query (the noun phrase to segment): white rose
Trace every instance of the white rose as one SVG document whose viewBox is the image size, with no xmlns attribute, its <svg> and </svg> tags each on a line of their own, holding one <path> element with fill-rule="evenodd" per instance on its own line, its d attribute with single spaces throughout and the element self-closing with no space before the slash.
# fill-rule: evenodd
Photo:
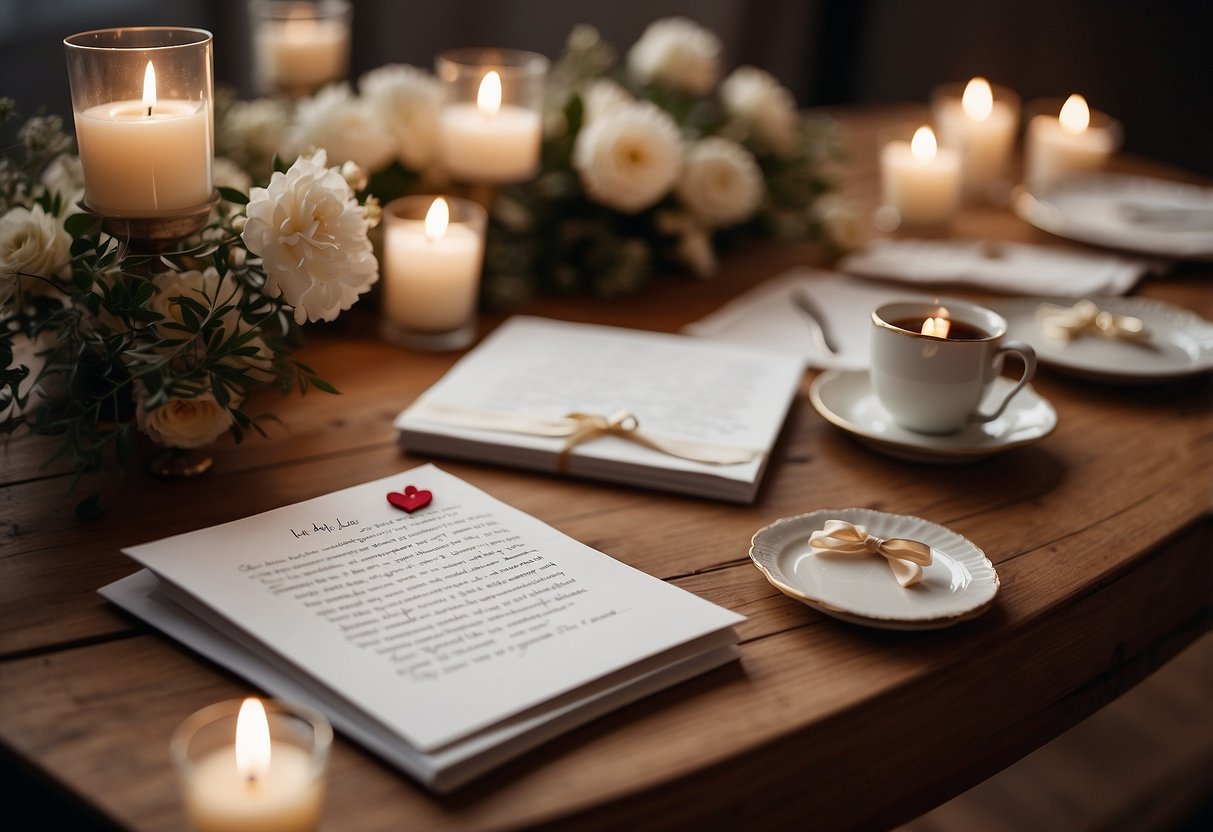
<svg viewBox="0 0 1213 832">
<path fill-rule="evenodd" d="M 574 145 L 573 163 L 589 196 L 599 203 L 626 213 L 636 213 L 655 204 L 667 193 L 677 178 L 681 157 L 681 140 L 677 126 L 669 114 L 651 103 L 641 102 L 620 107 L 598 119 L 581 130 Z"/>
<path fill-rule="evenodd" d="M 145 394 L 141 385 L 136 385 L 137 395 L 136 421 L 138 428 L 158 444 L 175 448 L 197 448 L 209 444 L 231 427 L 233 420 L 227 410 L 220 406 L 212 394 L 208 392 L 193 398 L 171 398 L 158 408 L 148 411 L 144 406 Z"/>
<path fill-rule="evenodd" d="M 40 178 L 41 184 L 49 191 L 61 196 L 60 216 L 64 217 L 81 212 L 77 205 L 84 199 L 84 184 L 83 169 L 79 157 L 71 154 L 64 154 L 57 157 L 46 167 Z"/>
<path fill-rule="evenodd" d="M 275 172 L 267 188 L 253 188 L 247 208 L 248 221 L 241 236 L 250 252 L 261 257 L 267 277 L 265 292 L 271 296 L 281 295 L 295 310 L 295 322 L 335 319 L 340 312 L 349 308 L 378 278 L 378 265 L 369 242 L 367 216 L 338 170 L 326 168 L 326 154 L 322 151 L 310 158 L 299 158 L 286 173 Z"/>
<path fill-rule="evenodd" d="M 289 112 L 281 101 L 270 99 L 260 99 L 251 101 L 239 101 L 232 104 L 219 125 L 221 146 L 229 151 L 236 150 L 241 158 L 254 160 L 268 170 L 270 162 L 286 143 L 290 121 Z"/>
<path fill-rule="evenodd" d="M 405 65 L 388 65 L 366 73 L 358 83 L 364 96 L 379 113 L 381 119 L 395 137 L 397 155 L 402 165 L 411 170 L 419 171 L 430 165 L 436 156 L 438 144 L 438 116 L 443 97 L 441 83 L 429 73 L 414 67 Z"/>
<path fill-rule="evenodd" d="M 776 78 L 766 71 L 749 65 L 738 68 L 722 82 L 720 93 L 725 112 L 743 124 L 750 137 L 759 145 L 785 158 L 795 155 L 799 144 L 799 116 L 795 100 L 790 91 L 779 84 Z"/>
<path fill-rule="evenodd" d="M 587 125 L 614 111 L 635 101 L 634 97 L 623 87 L 616 82 L 609 79 L 596 79 L 585 86 L 580 93 L 583 105 L 583 125 Z"/>
<path fill-rule="evenodd" d="M 752 154 L 734 141 L 718 137 L 708 137 L 688 146 L 676 189 L 680 200 L 692 214 L 706 223 L 717 226 L 730 225 L 749 218 L 761 203 L 764 193 L 762 173 Z"/>
<path fill-rule="evenodd" d="M 376 107 L 366 100 L 356 98 L 347 84 L 330 85 L 321 90 L 312 98 L 299 102 L 296 114 L 296 121 L 289 140 L 291 149 L 303 153 L 313 148 L 325 150 L 334 163 L 352 161 L 367 170 L 374 171 L 386 167 L 397 154 L 396 142 Z"/>
<path fill-rule="evenodd" d="M 19 283 L 37 294 L 50 289 L 44 281 L 33 278 L 20 279 L 18 273 L 49 277 L 65 275 L 70 261 L 71 239 L 57 218 L 46 213 L 39 204 L 32 208 L 18 207 L 10 209 L 0 220 L 0 306 L 16 294 Z"/>
<path fill-rule="evenodd" d="M 720 77 L 720 62 L 721 42 L 716 35 L 691 20 L 681 17 L 659 19 L 649 26 L 627 54 L 627 63 L 630 74 L 640 84 L 658 84 L 696 95 L 708 94 Z"/>
</svg>

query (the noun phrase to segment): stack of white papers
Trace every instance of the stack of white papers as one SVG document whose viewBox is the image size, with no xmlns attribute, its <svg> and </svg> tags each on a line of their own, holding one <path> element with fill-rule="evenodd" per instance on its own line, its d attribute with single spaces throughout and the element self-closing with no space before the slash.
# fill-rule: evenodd
<svg viewBox="0 0 1213 832">
<path fill-rule="evenodd" d="M 744 618 L 597 552 L 430 464 L 397 475 L 241 520 L 124 550 L 147 568 L 100 590 L 103 596 L 273 695 L 309 704 L 326 714 L 338 729 L 435 790 L 448 791 L 547 739 L 621 705 L 735 659 L 735 625 Z M 386 499 L 411 487 L 432 501 L 408 514 Z"/>
</svg>

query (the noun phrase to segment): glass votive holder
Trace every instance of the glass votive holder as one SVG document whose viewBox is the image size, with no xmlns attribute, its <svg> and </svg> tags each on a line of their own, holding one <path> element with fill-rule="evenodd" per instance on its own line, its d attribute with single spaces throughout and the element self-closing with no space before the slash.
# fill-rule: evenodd
<svg viewBox="0 0 1213 832">
<path fill-rule="evenodd" d="M 214 832 L 249 829 L 272 829 L 284 832 L 311 832 L 318 827 L 324 793 L 324 780 L 333 737 L 331 725 L 319 712 L 302 705 L 276 700 L 226 700 L 196 711 L 176 728 L 170 743 L 170 752 L 176 766 L 191 827 L 199 832 Z M 262 703 L 265 723 L 256 712 L 246 714 L 241 705 L 249 701 Z"/>
<path fill-rule="evenodd" d="M 961 187 L 962 153 L 959 149 L 939 146 L 933 130 L 925 124 L 906 124 L 883 131 L 878 137 L 882 200 L 874 218 L 876 226 L 882 231 L 928 231 L 945 229 L 950 225 L 960 205 Z"/>
<path fill-rule="evenodd" d="M 350 57 L 352 6 L 347 0 L 316 0 L 312 2 L 297 2 L 293 0 L 253 0 L 249 7 L 253 40 L 253 57 L 256 86 L 263 96 L 278 93 L 296 98 L 309 95 L 327 84 L 346 79 Z"/>
<path fill-rule="evenodd" d="M 967 84 L 955 83 L 940 85 L 933 90 L 931 98 L 932 119 L 940 146 L 960 149 L 962 156 L 962 186 L 965 197 L 973 201 L 1002 205 L 1009 200 L 1011 187 L 1008 167 L 1017 136 L 1021 106 L 1019 95 L 1007 87 L 991 84 L 983 78 L 973 78 Z"/>
<path fill-rule="evenodd" d="M 444 100 L 439 119 L 439 131 L 442 160 L 453 179 L 467 183 L 500 185 L 527 181 L 537 176 L 540 160 L 544 82 L 549 63 L 547 58 L 537 53 L 517 50 L 482 48 L 463 48 L 441 52 L 436 59 L 436 73 L 443 86 Z"/>
<path fill-rule="evenodd" d="M 64 40 L 76 133 L 84 179 L 85 201 L 92 211 L 104 217 L 162 218 L 202 211 L 203 225 L 212 198 L 213 118 L 212 35 L 205 30 L 170 27 L 139 27 L 96 30 L 72 35 Z"/>
<path fill-rule="evenodd" d="M 470 344 L 476 336 L 476 314 L 488 216 L 484 207 L 473 200 L 443 196 L 413 195 L 393 200 L 384 207 L 383 260 L 384 288 L 382 334 L 386 340 L 413 349 L 425 351 L 457 350 Z"/>
<path fill-rule="evenodd" d="M 1083 97 L 1076 94 L 1065 99 L 1051 98 L 1034 100 L 1027 105 L 1028 124 L 1025 140 L 1024 185 L 1031 192 L 1041 192 L 1069 175 L 1099 171 L 1105 168 L 1110 158 L 1121 146 L 1123 135 L 1121 124 L 1106 114 L 1091 110 Z"/>
</svg>

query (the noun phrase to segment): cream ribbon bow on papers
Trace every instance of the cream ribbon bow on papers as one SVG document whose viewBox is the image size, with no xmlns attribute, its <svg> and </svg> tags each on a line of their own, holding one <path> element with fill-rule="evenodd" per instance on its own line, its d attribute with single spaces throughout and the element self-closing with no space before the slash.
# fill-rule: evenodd
<svg viewBox="0 0 1213 832">
<path fill-rule="evenodd" d="M 828 553 L 847 555 L 869 553 L 878 554 L 884 557 L 901 587 L 908 587 L 922 580 L 924 573 L 922 567 L 929 565 L 932 561 L 931 549 L 928 545 L 918 541 L 902 538 L 883 539 L 869 534 L 865 527 L 840 520 L 827 520 L 823 529 L 815 531 L 810 535 L 809 543 L 812 548 Z"/>
<path fill-rule="evenodd" d="M 1151 336 L 1140 318 L 1118 315 L 1106 310 L 1102 310 L 1092 301 L 1084 299 L 1076 302 L 1072 308 L 1050 304 L 1041 304 L 1037 307 L 1036 316 L 1044 333 L 1048 336 L 1068 341 L 1090 332 L 1109 338 L 1138 342 L 1149 341 Z"/>
</svg>

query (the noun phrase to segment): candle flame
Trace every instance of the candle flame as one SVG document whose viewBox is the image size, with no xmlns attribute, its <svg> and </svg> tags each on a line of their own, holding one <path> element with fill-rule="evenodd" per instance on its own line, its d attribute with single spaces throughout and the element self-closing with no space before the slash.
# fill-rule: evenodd
<svg viewBox="0 0 1213 832">
<path fill-rule="evenodd" d="M 502 88 L 500 74 L 495 71 L 490 71 L 483 77 L 478 90 L 477 101 L 478 109 L 482 114 L 490 116 L 496 115 L 500 109 L 502 97 Z"/>
<path fill-rule="evenodd" d="M 270 766 L 271 747 L 268 720 L 263 706 L 259 699 L 249 697 L 243 701 L 237 719 L 235 745 L 236 765 L 239 773 L 250 785 L 267 774 Z"/>
<path fill-rule="evenodd" d="M 928 317 L 923 323 L 921 329 L 921 334 L 927 336 L 939 338 L 947 338 L 950 330 L 950 319 L 941 316 L 939 317 Z"/>
<path fill-rule="evenodd" d="M 1083 96 L 1074 93 L 1066 101 L 1060 111 L 1059 120 L 1061 126 L 1067 133 L 1075 135 L 1083 133 L 1089 125 L 1090 119 L 1089 108 Z"/>
<path fill-rule="evenodd" d="M 424 224 L 426 238 L 432 242 L 439 240 L 445 235 L 449 222 L 449 207 L 447 202 L 443 197 L 438 197 L 434 201 L 427 213 Z"/>
<path fill-rule="evenodd" d="M 932 161 L 935 157 L 937 152 L 937 141 L 934 133 L 930 127 L 922 126 L 916 130 L 911 141 L 911 154 L 916 161 L 924 163 Z"/>
<path fill-rule="evenodd" d="M 993 96 L 992 89 L 988 81 L 982 77 L 974 77 L 967 85 L 962 96 L 962 108 L 967 116 L 976 121 L 984 121 L 989 118 L 993 110 Z"/>
<path fill-rule="evenodd" d="M 156 104 L 157 98 L 157 88 L 156 77 L 153 65 L 149 60 L 146 67 L 144 79 L 142 104 L 150 117 L 152 114 L 152 110 Z"/>
</svg>

